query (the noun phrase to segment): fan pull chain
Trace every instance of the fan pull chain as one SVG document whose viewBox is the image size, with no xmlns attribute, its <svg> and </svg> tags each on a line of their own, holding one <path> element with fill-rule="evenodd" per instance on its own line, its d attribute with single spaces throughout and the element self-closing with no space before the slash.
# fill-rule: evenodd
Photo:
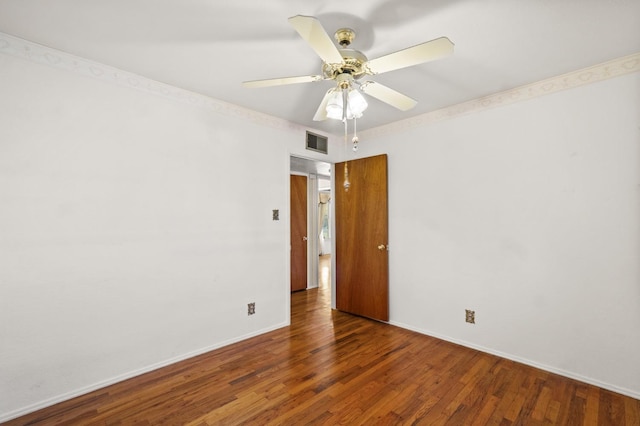
<svg viewBox="0 0 640 426">
<path fill-rule="evenodd" d="M 348 167 L 348 162 L 345 162 L 344 173 L 344 181 L 343 185 L 345 192 L 348 192 L 350 185 Z M 344 136 L 345 148 L 347 145 L 348 133 L 348 129 L 347 124 L 348 122 L 345 118 L 344 122 L 345 130 Z"/>
<path fill-rule="evenodd" d="M 343 110 L 343 114 L 342 119 L 345 123 L 345 125 L 346 125 L 348 114 L 347 116 L 348 102 L 348 89 L 343 87 L 342 92 L 342 96 L 343 102 L 342 100 Z"/>
<path fill-rule="evenodd" d="M 353 146 L 352 148 L 355 153 L 358 149 L 358 146 L 359 140 L 357 136 L 357 120 L 354 116 L 353 123 L 354 121 L 354 136 L 352 140 Z"/>
</svg>

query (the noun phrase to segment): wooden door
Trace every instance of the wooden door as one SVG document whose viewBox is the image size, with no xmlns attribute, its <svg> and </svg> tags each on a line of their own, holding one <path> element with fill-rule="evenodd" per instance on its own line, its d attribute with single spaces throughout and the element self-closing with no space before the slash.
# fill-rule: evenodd
<svg viewBox="0 0 640 426">
<path fill-rule="evenodd" d="M 307 177 L 298 175 L 290 175 L 290 206 L 291 216 L 290 220 L 291 256 L 291 291 L 303 290 L 307 288 L 307 246 L 308 242 L 307 231 Z"/>
<path fill-rule="evenodd" d="M 386 154 L 337 164 L 335 169 L 336 253 L 336 306 L 339 310 L 382 321 L 389 321 L 388 251 L 387 159 Z M 344 187 L 346 166 L 350 185 L 347 192 Z"/>
</svg>

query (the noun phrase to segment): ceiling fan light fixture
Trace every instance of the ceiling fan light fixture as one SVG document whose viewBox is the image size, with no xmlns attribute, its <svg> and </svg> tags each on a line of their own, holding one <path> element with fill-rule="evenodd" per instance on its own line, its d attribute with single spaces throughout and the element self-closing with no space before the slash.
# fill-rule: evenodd
<svg viewBox="0 0 640 426">
<path fill-rule="evenodd" d="M 339 90 L 334 90 L 331 94 L 327 103 L 326 110 L 328 118 L 340 120 L 343 118 L 343 101 L 342 92 Z"/>
<path fill-rule="evenodd" d="M 347 91 L 346 95 L 346 119 L 362 118 L 363 112 L 367 109 L 368 104 L 363 95 L 356 88 L 351 88 L 349 89 L 334 89 L 329 96 L 326 106 L 326 114 L 327 118 L 339 120 L 343 120 L 345 116 L 343 109 L 345 97 L 345 91 Z"/>
<path fill-rule="evenodd" d="M 363 95 L 356 89 L 352 88 L 349 92 L 348 96 L 347 105 L 347 115 L 349 119 L 360 118 L 369 105 Z"/>
</svg>

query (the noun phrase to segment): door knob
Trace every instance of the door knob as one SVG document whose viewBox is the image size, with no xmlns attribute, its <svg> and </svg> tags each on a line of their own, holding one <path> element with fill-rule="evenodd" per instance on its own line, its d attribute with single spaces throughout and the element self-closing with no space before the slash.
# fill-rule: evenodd
<svg viewBox="0 0 640 426">
<path fill-rule="evenodd" d="M 383 244 L 381 244 L 377 246 L 378 250 L 382 250 L 381 251 L 385 249 L 387 247 Z"/>
<path fill-rule="evenodd" d="M 308 237 L 307 236 L 303 236 L 303 241 L 307 241 L 308 239 Z"/>
</svg>

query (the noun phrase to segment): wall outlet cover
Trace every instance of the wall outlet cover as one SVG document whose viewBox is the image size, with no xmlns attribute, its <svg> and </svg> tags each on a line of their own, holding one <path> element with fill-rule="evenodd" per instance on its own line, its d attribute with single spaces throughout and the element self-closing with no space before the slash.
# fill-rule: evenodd
<svg viewBox="0 0 640 426">
<path fill-rule="evenodd" d="M 467 309 L 466 311 L 465 309 L 466 315 L 465 321 L 468 323 L 475 324 L 475 311 L 469 310 Z"/>
</svg>

